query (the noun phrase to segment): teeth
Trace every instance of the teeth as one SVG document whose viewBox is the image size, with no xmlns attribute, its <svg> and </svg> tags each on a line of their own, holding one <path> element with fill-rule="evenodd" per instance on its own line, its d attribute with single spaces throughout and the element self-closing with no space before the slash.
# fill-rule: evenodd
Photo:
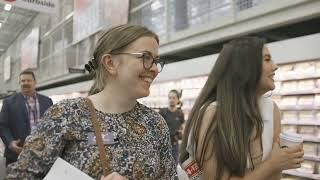
<svg viewBox="0 0 320 180">
<path fill-rule="evenodd" d="M 143 79 L 143 80 L 149 83 L 152 83 L 153 79 L 151 78 L 146 77 L 144 78 Z"/>
</svg>

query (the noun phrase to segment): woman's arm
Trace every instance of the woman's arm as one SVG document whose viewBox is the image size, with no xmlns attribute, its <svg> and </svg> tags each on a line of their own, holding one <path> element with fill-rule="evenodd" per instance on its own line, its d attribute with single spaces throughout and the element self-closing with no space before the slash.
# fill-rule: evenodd
<svg viewBox="0 0 320 180">
<path fill-rule="evenodd" d="M 272 151 L 268 159 L 261 163 L 261 165 L 254 170 L 248 173 L 243 177 L 231 176 L 227 169 L 223 171 L 221 180 L 258 180 L 268 180 L 272 177 L 278 178 L 279 174 L 282 170 L 287 169 L 298 168 L 303 160 L 303 153 L 302 146 L 296 146 L 284 149 L 280 149 L 278 142 L 274 143 Z M 207 180 L 215 179 L 217 171 L 217 161 L 215 156 L 214 143 L 209 143 L 208 147 L 205 152 L 205 161 L 202 168 L 203 172 L 203 176 L 202 179 Z M 204 138 L 208 130 L 208 123 L 213 119 L 215 112 L 215 106 L 209 105 L 204 115 L 200 130 L 200 136 L 198 144 L 204 143 Z M 197 149 L 197 156 L 199 157 L 201 153 L 201 149 Z M 275 113 L 275 116 L 279 116 L 277 123 L 280 123 L 280 114 Z M 275 133 L 281 132 L 277 128 Z"/>
<path fill-rule="evenodd" d="M 274 128 L 273 143 L 278 143 L 279 145 L 280 141 L 281 126 L 281 122 L 280 111 L 276 103 L 273 102 L 273 116 L 274 124 Z M 282 175 L 280 170 L 279 172 L 278 170 L 278 172 L 274 172 L 276 173 L 270 177 L 270 180 L 280 180 Z"/>
</svg>

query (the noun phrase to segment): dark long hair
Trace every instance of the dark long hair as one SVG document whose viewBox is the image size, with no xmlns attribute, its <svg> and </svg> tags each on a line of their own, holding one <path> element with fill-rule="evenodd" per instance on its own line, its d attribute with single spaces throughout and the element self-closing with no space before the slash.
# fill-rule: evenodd
<svg viewBox="0 0 320 180">
<path fill-rule="evenodd" d="M 195 147 L 195 152 L 201 152 L 200 157 L 195 157 L 197 162 L 203 167 L 205 152 L 210 142 L 214 142 L 215 155 L 217 160 L 217 179 L 221 178 L 222 173 L 225 167 L 229 170 L 232 175 L 243 176 L 247 165 L 247 158 L 249 150 L 250 137 L 255 127 L 256 131 L 255 137 L 261 136 L 263 128 L 263 122 L 258 108 L 256 92 L 262 69 L 262 52 L 264 44 L 264 40 L 256 37 L 244 37 L 234 40 L 224 45 L 222 50 L 212 70 L 209 75 L 206 83 L 203 88 L 192 109 L 187 122 L 183 139 L 180 157 L 180 162 L 183 162 L 189 156 L 185 149 L 190 132 L 191 134 L 191 142 Z M 217 102 L 216 111 L 214 117 L 210 123 L 204 139 L 204 143 L 198 146 L 199 137 L 199 133 L 204 113 L 210 103 L 215 101 Z M 192 132 L 189 131 L 193 128 Z"/>
</svg>

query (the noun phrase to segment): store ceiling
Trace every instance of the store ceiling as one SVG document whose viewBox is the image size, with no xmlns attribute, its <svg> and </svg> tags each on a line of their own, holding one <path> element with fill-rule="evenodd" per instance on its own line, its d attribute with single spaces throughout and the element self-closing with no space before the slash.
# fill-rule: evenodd
<svg viewBox="0 0 320 180">
<path fill-rule="evenodd" d="M 5 10 L 5 4 L 0 3 L 0 21 L 1 25 L 0 30 L 0 56 L 2 55 L 15 40 L 18 36 L 32 20 L 35 16 L 37 12 L 24 9 L 17 7 L 12 6 L 10 10 Z"/>
<path fill-rule="evenodd" d="M 268 43 L 271 42 L 279 41 L 311 34 L 320 33 L 320 16 L 314 18 L 280 26 L 269 29 L 264 31 L 256 32 L 247 35 L 263 37 L 267 40 Z M 193 47 L 189 49 L 185 49 L 181 51 L 167 54 L 163 55 L 162 58 L 166 60 L 168 63 L 180 61 L 212 54 L 219 53 L 222 48 L 223 44 L 231 39 L 225 39 L 220 42 L 211 43 L 201 46 Z"/>
</svg>

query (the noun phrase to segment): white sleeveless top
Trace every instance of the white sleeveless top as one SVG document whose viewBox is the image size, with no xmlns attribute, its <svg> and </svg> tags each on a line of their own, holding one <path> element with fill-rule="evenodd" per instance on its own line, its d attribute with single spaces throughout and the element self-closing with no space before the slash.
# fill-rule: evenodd
<svg viewBox="0 0 320 180">
<path fill-rule="evenodd" d="M 265 97 L 263 96 L 259 98 L 258 102 L 259 108 L 264 125 L 262 136 L 262 151 L 263 149 L 262 161 L 266 159 L 270 153 L 272 148 L 273 143 L 274 127 L 274 122 L 273 117 L 274 119 L 273 110 L 273 102 L 271 97 Z M 193 130 L 191 128 L 190 133 L 188 139 L 188 144 L 187 142 L 186 150 L 191 158 L 194 159 L 195 155 L 195 150 L 193 144 L 191 144 L 191 137 L 190 135 Z M 218 103 L 214 102 L 210 104 L 216 106 L 217 104 Z M 249 166 L 249 163 L 246 165 Z"/>
<path fill-rule="evenodd" d="M 259 108 L 264 125 L 262 136 L 262 142 L 263 152 L 262 161 L 266 159 L 270 153 L 272 149 L 274 134 L 274 115 L 273 110 L 274 110 L 272 98 L 270 97 L 263 97 L 263 96 L 258 100 L 259 106 Z"/>
</svg>

